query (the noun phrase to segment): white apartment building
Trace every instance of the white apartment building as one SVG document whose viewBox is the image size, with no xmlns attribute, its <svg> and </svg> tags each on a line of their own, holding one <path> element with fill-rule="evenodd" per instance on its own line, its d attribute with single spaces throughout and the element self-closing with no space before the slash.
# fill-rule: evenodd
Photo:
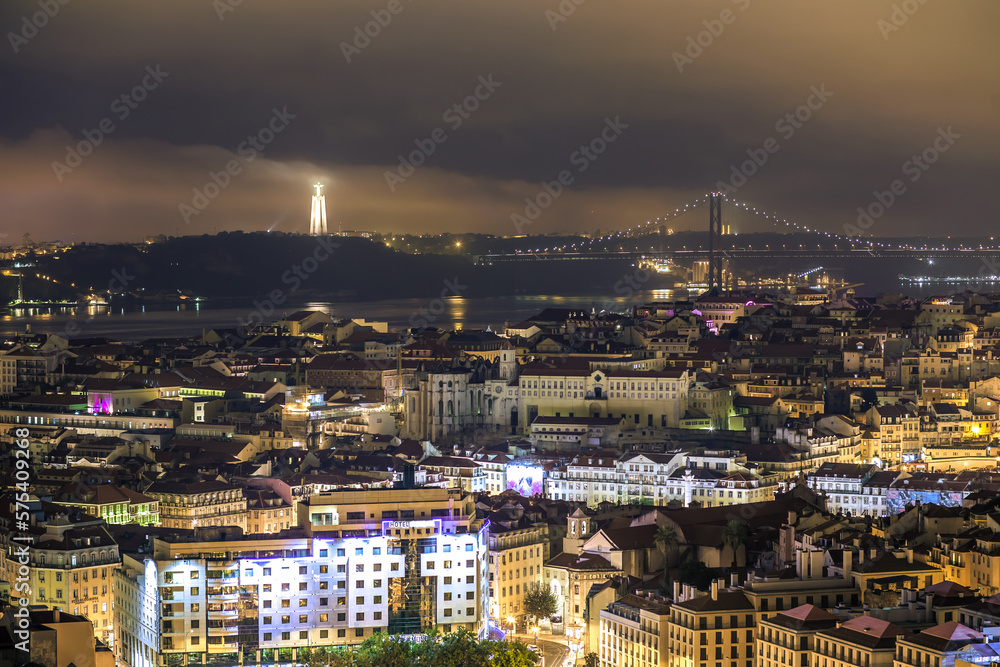
<svg viewBox="0 0 1000 667">
<path fill-rule="evenodd" d="M 400 489 L 361 492 L 341 491 L 311 497 L 298 505 L 300 528 L 272 535 L 244 536 L 238 529 L 214 528 L 190 536 L 154 540 L 151 554 L 130 554 L 116 591 L 121 631 L 116 642 L 119 660 L 135 667 L 216 663 L 271 666 L 296 660 L 299 649 L 358 643 L 378 632 L 413 635 L 437 627 L 444 632 L 465 628 L 485 637 L 488 616 L 487 525 L 476 517 L 472 496 L 457 489 Z M 159 628 L 159 635 L 145 631 L 148 627 Z"/>
<path fill-rule="evenodd" d="M 598 452 L 591 455 L 578 457 L 562 469 L 553 470 L 545 481 L 546 496 L 551 499 L 584 502 L 593 507 L 602 502 L 625 503 L 639 502 L 654 505 L 665 505 L 674 499 L 689 507 L 693 500 L 704 506 L 739 504 L 773 499 L 777 484 L 776 480 L 761 476 L 754 467 L 747 467 L 746 456 L 733 451 L 700 449 L 690 452 L 651 453 L 631 452 L 620 456 L 611 452 Z"/>
</svg>

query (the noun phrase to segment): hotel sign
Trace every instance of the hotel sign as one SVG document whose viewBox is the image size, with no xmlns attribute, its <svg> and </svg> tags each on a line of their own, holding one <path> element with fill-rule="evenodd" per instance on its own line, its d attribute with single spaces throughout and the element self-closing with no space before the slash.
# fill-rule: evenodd
<svg viewBox="0 0 1000 667">
<path fill-rule="evenodd" d="M 436 532 L 440 532 L 440 519 L 433 519 L 429 520 L 386 520 L 382 521 L 383 536 L 393 530 L 408 530 L 412 528 L 437 528 Z"/>
</svg>

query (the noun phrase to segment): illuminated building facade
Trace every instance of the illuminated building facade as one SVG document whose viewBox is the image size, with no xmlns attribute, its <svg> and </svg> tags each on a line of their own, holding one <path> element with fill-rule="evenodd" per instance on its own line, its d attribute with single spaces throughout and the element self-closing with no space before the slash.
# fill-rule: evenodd
<svg viewBox="0 0 1000 667">
<path fill-rule="evenodd" d="M 108 532 L 102 520 L 72 509 L 32 500 L 28 505 L 33 517 L 30 541 L 12 541 L 13 533 L 0 532 L 0 547 L 8 554 L 15 554 L 21 545 L 27 549 L 29 590 L 26 597 L 30 605 L 40 605 L 85 618 L 92 624 L 93 635 L 109 645 L 113 630 L 113 601 L 112 580 L 120 561 L 118 545 Z M 10 582 L 19 581 L 19 559 L 9 555 L 3 561 L 4 571 L 0 572 L 0 579 Z"/>
<path fill-rule="evenodd" d="M 119 588 L 118 610 L 131 618 L 121 620 L 120 657 L 132 646 L 124 663 L 134 667 L 210 664 L 272 665 L 296 660 L 301 650 L 358 643 L 378 632 L 408 635 L 423 633 L 435 627 L 446 633 L 465 627 L 484 637 L 488 619 L 487 524 L 477 519 L 472 496 L 457 490 L 435 489 L 335 492 L 311 497 L 299 505 L 299 528 L 272 535 L 245 536 L 237 529 L 216 527 L 187 536 L 154 540 L 152 554 L 127 557 Z M 148 625 L 159 629 L 159 636 L 140 639 Z M 146 652 L 155 656 L 151 663 L 143 662 Z"/>
<path fill-rule="evenodd" d="M 636 667 L 656 667 L 667 664 L 669 611 L 671 606 L 662 600 L 630 594 L 611 604 L 605 609 L 600 611 L 600 640 L 599 657 L 601 666 L 632 665 Z"/>
<path fill-rule="evenodd" d="M 676 428 L 688 407 L 688 393 L 693 379 L 687 369 L 654 371 L 641 370 L 587 371 L 567 369 L 535 367 L 525 369 L 519 377 L 520 389 L 518 412 L 521 429 L 528 430 L 536 417 L 598 417 L 623 419 L 626 426 Z"/>
<path fill-rule="evenodd" d="M 547 554 L 547 525 L 542 525 L 525 528 L 491 530 L 489 538 L 489 579 L 491 616 L 508 625 L 525 630 L 524 596 L 530 585 L 543 582 L 543 567 Z"/>
<path fill-rule="evenodd" d="M 206 481 L 189 483 L 156 481 L 146 491 L 147 496 L 158 501 L 161 525 L 168 528 L 192 529 L 211 526 L 247 528 L 248 512 L 248 504 L 242 488 L 218 481 Z"/>
</svg>

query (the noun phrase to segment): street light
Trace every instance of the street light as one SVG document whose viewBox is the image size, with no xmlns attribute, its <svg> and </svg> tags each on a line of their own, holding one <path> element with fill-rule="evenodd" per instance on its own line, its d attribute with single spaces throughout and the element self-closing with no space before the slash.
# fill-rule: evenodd
<svg viewBox="0 0 1000 667">
<path fill-rule="evenodd" d="M 538 637 L 539 627 L 540 626 L 536 625 L 532 627 L 532 631 L 534 634 L 534 643 L 536 647 L 538 643 Z"/>
</svg>

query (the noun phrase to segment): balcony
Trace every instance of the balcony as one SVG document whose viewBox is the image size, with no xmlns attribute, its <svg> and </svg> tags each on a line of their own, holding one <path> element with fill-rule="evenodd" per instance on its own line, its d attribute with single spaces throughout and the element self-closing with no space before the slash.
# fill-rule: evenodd
<svg viewBox="0 0 1000 667">
<path fill-rule="evenodd" d="M 220 627 L 208 627 L 208 634 L 212 636 L 235 634 L 239 632 L 239 625 L 231 624 Z"/>
</svg>

